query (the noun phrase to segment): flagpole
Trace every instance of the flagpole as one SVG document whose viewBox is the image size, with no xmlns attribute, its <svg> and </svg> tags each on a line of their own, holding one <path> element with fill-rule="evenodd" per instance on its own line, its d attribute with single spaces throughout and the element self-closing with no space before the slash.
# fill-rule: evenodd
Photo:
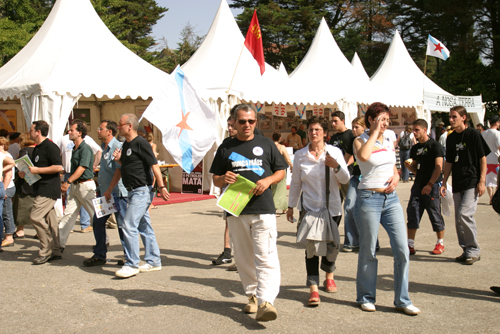
<svg viewBox="0 0 500 334">
<path fill-rule="evenodd" d="M 230 84 L 227 91 L 226 90 L 226 94 L 229 94 L 237 69 L 238 65 L 239 65 L 239 61 L 240 61 L 243 49 L 245 46 L 245 44 L 243 44 L 241 49 L 239 57 L 234 71 L 233 74 Z"/>
<path fill-rule="evenodd" d="M 426 55 L 424 67 L 424 76 L 426 74 L 426 70 L 427 60 L 427 53 Z"/>
</svg>

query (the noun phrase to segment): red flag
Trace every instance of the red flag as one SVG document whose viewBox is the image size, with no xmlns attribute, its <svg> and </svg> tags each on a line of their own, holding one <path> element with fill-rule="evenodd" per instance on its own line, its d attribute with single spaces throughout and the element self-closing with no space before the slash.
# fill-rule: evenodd
<svg viewBox="0 0 500 334">
<path fill-rule="evenodd" d="M 263 48 L 262 37 L 260 28 L 257 17 L 256 10 L 254 12 L 246 37 L 245 41 L 245 45 L 257 62 L 259 64 L 260 68 L 261 75 L 265 72 L 265 64 Z"/>
</svg>

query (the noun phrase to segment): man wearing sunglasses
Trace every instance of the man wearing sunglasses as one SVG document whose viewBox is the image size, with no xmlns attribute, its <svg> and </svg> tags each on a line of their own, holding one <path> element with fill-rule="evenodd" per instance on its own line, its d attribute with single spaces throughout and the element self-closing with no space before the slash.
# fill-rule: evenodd
<svg viewBox="0 0 500 334">
<path fill-rule="evenodd" d="M 229 232 L 233 242 L 234 253 L 241 281 L 249 300 L 243 310 L 247 313 L 257 313 L 256 320 L 261 321 L 275 320 L 277 316 L 277 311 L 273 304 L 279 291 L 280 279 L 280 268 L 276 245 L 277 238 L 275 209 L 270 185 L 278 183 L 285 175 L 285 170 L 288 165 L 282 157 L 273 141 L 268 138 L 254 135 L 254 131 L 256 123 L 256 112 L 252 107 L 243 104 L 236 107 L 234 112 L 235 118 L 236 138 L 222 144 L 218 149 L 210 171 L 213 175 L 214 185 L 221 188 L 236 181 L 238 174 L 254 182 L 256 186 L 253 190 L 254 195 L 238 218 L 228 214 Z"/>
</svg>

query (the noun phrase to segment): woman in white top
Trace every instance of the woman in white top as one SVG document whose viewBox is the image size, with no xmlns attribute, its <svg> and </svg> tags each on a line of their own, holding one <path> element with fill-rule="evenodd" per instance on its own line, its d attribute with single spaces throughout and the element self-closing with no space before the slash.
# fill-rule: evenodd
<svg viewBox="0 0 500 334">
<path fill-rule="evenodd" d="M 4 198 L 5 200 L 7 186 L 8 186 L 12 177 L 12 170 L 15 164 L 13 159 L 7 156 L 7 154 L 0 152 L 0 240 L 4 239 L 3 238 L 3 234 L 4 226 L 2 216 L 3 206 Z M 3 248 L 2 250 L 0 246 L 0 252 L 3 252 Z"/>
<path fill-rule="evenodd" d="M 408 291 L 409 261 L 409 250 L 407 244 L 407 231 L 402 208 L 395 190 L 399 180 L 396 164 L 395 148 L 392 140 L 384 134 L 389 124 L 390 110 L 385 104 L 377 102 L 369 106 L 365 115 L 365 123 L 369 131 L 356 138 L 353 145 L 354 153 L 362 174 L 362 178 L 358 186 L 358 192 L 355 207 L 355 220 L 358 228 L 360 245 L 356 285 L 357 289 L 357 301 L 363 311 L 375 311 L 375 303 L 377 276 L 376 245 L 380 223 L 388 233 L 394 259 L 394 287 L 395 293 L 394 306 L 408 314 L 413 315 L 420 313 L 419 309 L 412 305 Z"/>
<path fill-rule="evenodd" d="M 302 202 L 303 207 L 299 207 L 299 210 L 318 212 L 326 209 L 326 193 L 325 164 L 330 168 L 329 200 L 328 209 L 338 228 L 342 213 L 341 201 L 338 183 L 347 183 L 350 176 L 344 159 L 341 150 L 325 143 L 324 138 L 328 128 L 328 121 L 324 118 L 315 116 L 308 120 L 307 125 L 309 140 L 309 144 L 295 153 L 294 157 L 292 178 L 290 186 L 287 216 L 288 222 L 293 222 L 293 208 Z M 308 257 L 306 253 L 307 284 L 310 288 L 309 306 L 317 306 L 320 302 L 318 293 L 319 277 L 319 256 Z M 327 256 L 322 256 L 321 269 L 326 272 L 326 279 L 324 283 L 326 292 L 336 292 L 337 288 L 333 278 L 336 254 L 327 260 Z M 300 198 L 301 191 L 303 196 L 301 202 Z"/>
<path fill-rule="evenodd" d="M 4 191 L 6 191 L 5 196 L 3 203 L 2 214 L 3 224 L 5 228 L 5 237 L 1 243 L 1 247 L 14 246 L 14 240 L 13 235 L 15 231 L 15 225 L 13 213 L 13 198 L 15 194 L 16 190 L 15 183 L 14 184 L 15 167 L 13 166 L 10 173 L 4 173 L 4 180 L 7 186 Z M 8 156 L 8 158 L 13 159 L 12 155 L 8 151 L 10 144 L 8 139 L 4 137 L 0 137 L 0 152 Z"/>
</svg>

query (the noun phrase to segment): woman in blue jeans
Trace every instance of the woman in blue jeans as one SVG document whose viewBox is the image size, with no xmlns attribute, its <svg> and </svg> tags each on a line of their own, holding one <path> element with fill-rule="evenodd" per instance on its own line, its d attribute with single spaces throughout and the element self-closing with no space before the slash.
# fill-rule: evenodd
<svg viewBox="0 0 500 334">
<path fill-rule="evenodd" d="M 14 160 L 5 154 L 0 151 L 0 240 L 4 239 L 3 238 L 3 232 L 4 226 L 2 217 L 3 205 L 6 193 L 6 189 L 3 181 L 5 181 L 5 184 L 8 185 L 12 176 L 12 169 L 14 166 Z M 2 250 L 0 245 L 0 252 L 4 251 Z"/>
<path fill-rule="evenodd" d="M 377 102 L 369 106 L 365 115 L 365 123 L 369 131 L 362 134 L 354 141 L 353 147 L 355 156 L 363 176 L 358 186 L 358 193 L 355 206 L 355 219 L 358 227 L 360 248 L 359 252 L 357 276 L 357 301 L 363 311 L 375 312 L 377 273 L 376 243 L 380 223 L 388 233 L 394 259 L 394 289 L 395 293 L 394 306 L 410 315 L 417 315 L 421 311 L 413 305 L 409 297 L 408 288 L 409 264 L 409 251 L 407 245 L 406 226 L 401 205 L 395 190 L 399 180 L 394 145 L 389 136 L 383 136 L 389 124 L 390 111 L 385 104 Z"/>
</svg>

